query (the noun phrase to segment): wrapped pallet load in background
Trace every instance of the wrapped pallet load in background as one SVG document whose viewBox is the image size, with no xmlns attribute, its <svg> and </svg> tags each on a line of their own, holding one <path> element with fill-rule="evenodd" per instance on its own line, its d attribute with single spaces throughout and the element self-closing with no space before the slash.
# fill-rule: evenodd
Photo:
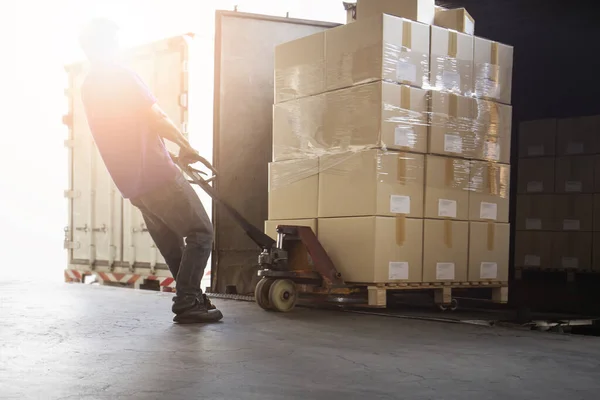
<svg viewBox="0 0 600 400">
<path fill-rule="evenodd" d="M 380 1 L 361 0 L 357 4 L 352 23 L 277 46 L 275 57 L 275 98 L 273 126 L 273 161 L 270 165 L 269 219 L 264 228 L 274 236 L 277 223 L 311 226 L 346 282 L 392 284 L 476 284 L 484 282 L 506 283 L 508 279 L 509 233 L 508 215 L 511 121 L 510 92 L 513 48 L 473 36 L 474 19 L 465 11 L 434 8 L 434 0 Z M 433 25 L 436 11 L 448 13 L 438 19 L 445 27 Z"/>
</svg>

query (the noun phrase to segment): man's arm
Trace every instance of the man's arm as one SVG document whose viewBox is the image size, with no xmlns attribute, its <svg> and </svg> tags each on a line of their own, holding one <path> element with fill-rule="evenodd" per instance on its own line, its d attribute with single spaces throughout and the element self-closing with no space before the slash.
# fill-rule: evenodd
<svg viewBox="0 0 600 400">
<path fill-rule="evenodd" d="M 164 111 L 155 103 L 151 108 L 151 117 L 158 134 L 162 137 L 174 143 L 180 147 L 180 150 L 196 153 L 189 143 L 189 142 Z"/>
</svg>

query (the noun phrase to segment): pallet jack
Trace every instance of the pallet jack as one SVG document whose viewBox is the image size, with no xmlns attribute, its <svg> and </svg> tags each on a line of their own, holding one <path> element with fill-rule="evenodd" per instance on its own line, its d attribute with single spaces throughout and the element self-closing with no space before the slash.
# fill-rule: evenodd
<svg viewBox="0 0 600 400">
<path fill-rule="evenodd" d="M 247 235 L 262 250 L 258 257 L 258 274 L 261 278 L 255 289 L 255 301 L 263 310 L 282 312 L 288 312 L 295 308 L 300 292 L 317 301 L 329 301 L 349 303 L 358 302 L 364 303 L 364 297 L 360 295 L 361 289 L 347 286 L 325 250 L 310 227 L 283 225 L 277 226 L 277 239 L 275 240 L 253 225 L 229 204 L 221 199 L 211 184 L 217 177 L 217 171 L 208 161 L 200 156 L 196 156 L 192 159 L 183 159 L 171 154 L 171 158 L 187 177 L 190 183 L 198 185 L 215 201 L 226 209 Z M 211 176 L 191 166 L 195 162 L 201 162 L 210 172 Z"/>
</svg>

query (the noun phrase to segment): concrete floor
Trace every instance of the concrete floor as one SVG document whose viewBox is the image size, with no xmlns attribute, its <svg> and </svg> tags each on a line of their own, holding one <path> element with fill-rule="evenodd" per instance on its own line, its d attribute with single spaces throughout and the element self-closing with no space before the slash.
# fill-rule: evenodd
<svg viewBox="0 0 600 400">
<path fill-rule="evenodd" d="M 575 336 L 410 320 L 303 309 L 285 315 L 263 312 L 251 303 L 216 300 L 225 315 L 223 323 L 206 326 L 178 326 L 171 323 L 171 295 L 150 292 L 82 285 L 27 286 L 0 282 L 0 309 L 3 319 L 0 328 L 0 398 L 5 399 L 398 399 L 598 399 L 600 388 L 600 338 Z"/>
</svg>

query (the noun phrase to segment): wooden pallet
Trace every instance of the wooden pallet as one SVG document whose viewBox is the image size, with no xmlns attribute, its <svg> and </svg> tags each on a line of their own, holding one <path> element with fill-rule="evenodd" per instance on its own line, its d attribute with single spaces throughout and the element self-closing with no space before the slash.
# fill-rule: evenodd
<svg viewBox="0 0 600 400">
<path fill-rule="evenodd" d="M 366 287 L 368 294 L 368 306 L 382 308 L 386 307 L 387 303 L 387 291 L 420 290 L 430 290 L 434 291 L 434 300 L 436 304 L 443 306 L 452 304 L 452 289 L 470 289 L 483 288 L 492 289 L 492 302 L 504 304 L 508 302 L 508 282 L 494 281 L 481 281 L 479 282 L 444 282 L 422 283 L 350 283 L 351 286 L 361 286 Z"/>
</svg>

